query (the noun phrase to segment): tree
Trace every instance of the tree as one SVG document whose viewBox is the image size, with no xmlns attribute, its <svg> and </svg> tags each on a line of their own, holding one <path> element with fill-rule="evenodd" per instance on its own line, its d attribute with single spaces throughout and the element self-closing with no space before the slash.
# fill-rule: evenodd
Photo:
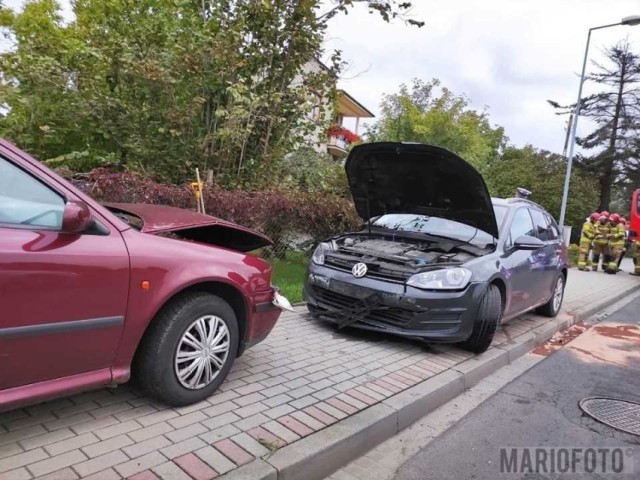
<svg viewBox="0 0 640 480">
<path fill-rule="evenodd" d="M 637 169 L 640 158 L 640 145 L 637 140 L 640 129 L 640 57 L 630 51 L 630 45 L 626 40 L 606 50 L 608 65 L 601 65 L 594 62 L 597 71 L 586 76 L 586 81 L 596 82 L 603 90 L 582 99 L 579 115 L 595 122 L 595 130 L 583 137 L 577 139 L 577 143 L 586 151 L 593 151 L 591 155 L 579 157 L 578 161 L 597 178 L 600 187 L 599 210 L 609 210 L 612 199 L 612 191 L 618 184 L 623 183 L 632 171 Z M 562 106 L 550 100 L 551 105 L 560 110 L 561 114 L 574 110 L 576 105 Z"/>
<path fill-rule="evenodd" d="M 230 185 L 245 185 L 270 178 L 274 171 L 271 165 L 304 138 L 305 133 L 317 128 L 317 122 L 328 125 L 330 118 L 311 119 L 307 114 L 314 106 L 316 91 L 331 96 L 341 64 L 339 51 L 333 53 L 328 69 L 317 72 L 303 68 L 311 59 L 323 54 L 322 41 L 328 20 L 361 3 L 387 19 L 406 18 L 411 2 L 334 0 L 323 13 L 321 0 L 78 0 L 72 3 L 75 19 L 65 24 L 56 0 L 29 0 L 20 14 L 6 8 L 0 8 L 0 28 L 15 47 L 0 56 L 0 105 L 6 105 L 5 114 L 0 116 L 0 133 L 54 166 L 89 167 L 106 162 L 176 181 L 192 177 L 193 167 L 215 170 L 217 181 Z"/>
<path fill-rule="evenodd" d="M 482 172 L 490 162 L 496 159 L 506 143 L 503 127 L 491 126 L 487 112 L 480 112 L 469 108 L 469 101 L 465 96 L 455 94 L 445 87 L 440 88 L 440 82 L 436 79 L 426 82 L 415 78 L 411 88 L 401 84 L 399 91 L 385 96 L 381 105 L 381 117 L 368 131 L 369 139 L 376 141 L 411 141 L 433 144 L 449 149 L 471 163 Z"/>
<path fill-rule="evenodd" d="M 385 1 L 373 0 L 330 0 L 329 7 L 325 12 L 321 13 L 319 18 L 322 20 L 328 20 L 341 13 L 347 13 L 349 9 L 358 5 L 362 5 L 369 9 L 370 14 L 377 13 L 387 22 L 397 18 L 404 20 L 408 24 L 420 27 L 424 26 L 425 22 L 414 19 L 409 16 L 412 6 L 412 2 L 401 0 L 389 0 Z"/>
<path fill-rule="evenodd" d="M 538 203 L 557 218 L 559 214 L 566 168 L 566 160 L 560 155 L 554 154 L 528 145 L 522 148 L 511 146 L 507 147 L 501 157 L 490 165 L 486 173 L 485 178 L 493 196 L 504 198 L 513 197 L 518 187 L 526 188 L 532 192 L 531 199 Z M 566 220 L 567 225 L 582 225 L 583 220 L 597 207 L 598 182 L 578 164 L 572 171 L 571 182 L 572 193 L 569 198 L 567 207 Z"/>
</svg>

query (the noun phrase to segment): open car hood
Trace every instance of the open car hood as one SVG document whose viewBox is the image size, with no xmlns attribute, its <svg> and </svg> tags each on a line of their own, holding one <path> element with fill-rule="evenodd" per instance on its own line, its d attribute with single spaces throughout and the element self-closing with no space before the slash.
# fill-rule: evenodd
<svg viewBox="0 0 640 480">
<path fill-rule="evenodd" d="M 211 216 L 183 209 L 167 206 L 144 204 L 105 203 L 108 209 L 137 217 L 142 221 L 141 232 L 152 234 L 173 233 L 182 238 L 202 243 L 214 245 L 245 252 L 271 245 L 272 241 L 265 235 L 240 225 Z"/>
<path fill-rule="evenodd" d="M 365 221 L 384 214 L 399 213 L 420 214 L 444 218 L 475 227 L 497 238 L 498 228 L 488 189 L 480 173 L 471 165 L 455 154 L 443 148 L 423 144 L 383 142 L 358 145 L 352 149 L 346 161 L 345 167 L 356 210 Z"/>
</svg>

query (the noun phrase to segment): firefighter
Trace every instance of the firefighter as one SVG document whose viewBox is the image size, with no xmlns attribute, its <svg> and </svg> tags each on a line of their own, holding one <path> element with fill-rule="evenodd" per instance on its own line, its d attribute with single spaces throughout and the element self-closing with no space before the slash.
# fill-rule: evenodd
<svg viewBox="0 0 640 480">
<path fill-rule="evenodd" d="M 580 240 L 580 252 L 578 264 L 579 270 L 585 271 L 589 271 L 588 267 L 592 265 L 589 259 L 589 255 L 592 248 L 592 243 L 594 239 L 596 231 L 596 226 L 597 222 L 600 217 L 600 213 L 594 212 L 586 220 L 582 228 Z"/>
<path fill-rule="evenodd" d="M 621 263 L 627 252 L 629 248 L 629 233 L 626 219 L 623 217 L 621 217 L 620 220 L 624 230 L 624 245 L 621 253 L 619 257 L 618 261 L 617 272 L 623 271 L 621 269 Z"/>
<path fill-rule="evenodd" d="M 640 276 L 640 244 L 638 240 L 630 242 L 632 243 L 635 248 L 636 249 L 634 259 L 633 257 L 634 267 L 634 272 L 630 273 L 632 275 Z"/>
<path fill-rule="evenodd" d="M 610 217 L 609 254 L 606 265 L 604 268 L 607 273 L 616 275 L 618 267 L 618 261 L 624 247 L 625 230 L 624 225 L 620 222 L 621 216 L 614 212 Z"/>
<path fill-rule="evenodd" d="M 601 212 L 595 228 L 596 229 L 593 245 L 593 257 L 592 270 L 597 272 L 601 254 L 603 257 L 603 269 L 606 269 L 609 251 L 608 250 L 610 232 L 609 219 L 609 213 L 605 211 Z"/>
</svg>

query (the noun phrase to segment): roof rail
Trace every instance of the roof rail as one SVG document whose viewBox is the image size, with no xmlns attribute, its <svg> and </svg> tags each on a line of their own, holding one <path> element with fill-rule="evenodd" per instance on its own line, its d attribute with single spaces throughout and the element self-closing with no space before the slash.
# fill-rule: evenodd
<svg viewBox="0 0 640 480">
<path fill-rule="evenodd" d="M 542 206 L 528 199 L 522 198 L 508 198 L 510 199 L 506 199 L 508 203 L 526 203 L 537 207 L 543 210 L 546 210 Z"/>
</svg>

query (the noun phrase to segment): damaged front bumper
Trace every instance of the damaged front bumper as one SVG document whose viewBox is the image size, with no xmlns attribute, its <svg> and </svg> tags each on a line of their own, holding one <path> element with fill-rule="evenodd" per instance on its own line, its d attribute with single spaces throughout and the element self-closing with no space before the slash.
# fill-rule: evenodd
<svg viewBox="0 0 640 480">
<path fill-rule="evenodd" d="M 331 322 L 341 327 L 347 326 L 409 337 L 417 337 L 437 342 L 457 342 L 466 340 L 471 334 L 481 298 L 487 287 L 486 283 L 471 283 L 463 291 L 426 291 L 399 283 L 385 281 L 372 278 L 355 278 L 350 273 L 339 271 L 322 266 L 312 265 L 308 273 L 304 289 L 304 298 L 311 313 L 318 318 Z"/>
</svg>

